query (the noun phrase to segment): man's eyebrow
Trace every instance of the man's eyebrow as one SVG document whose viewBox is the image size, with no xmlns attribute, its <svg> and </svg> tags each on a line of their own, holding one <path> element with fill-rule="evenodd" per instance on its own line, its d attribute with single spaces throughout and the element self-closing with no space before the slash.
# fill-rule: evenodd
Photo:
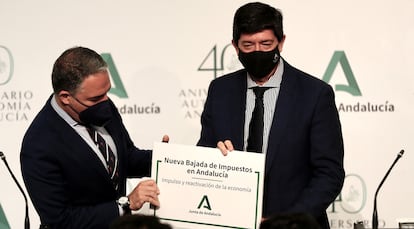
<svg viewBox="0 0 414 229">
<path fill-rule="evenodd" d="M 271 42 L 273 43 L 275 41 L 272 39 L 268 39 L 260 41 L 260 43 Z"/>
</svg>

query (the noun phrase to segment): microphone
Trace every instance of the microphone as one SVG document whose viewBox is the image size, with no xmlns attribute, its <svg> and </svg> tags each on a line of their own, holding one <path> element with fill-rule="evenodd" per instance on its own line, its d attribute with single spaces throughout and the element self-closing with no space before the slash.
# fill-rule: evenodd
<svg viewBox="0 0 414 229">
<path fill-rule="evenodd" d="M 402 156 L 404 152 L 404 150 L 401 150 L 398 154 L 396 158 L 389 169 L 388 170 L 384 177 L 381 181 L 375 193 L 374 200 L 374 206 L 372 220 L 372 229 L 378 229 L 378 222 L 377 203 L 377 197 L 378 193 L 384 182 L 390 173 L 394 166 L 397 162 Z"/>
<path fill-rule="evenodd" d="M 19 189 L 23 195 L 25 202 L 25 227 L 23 228 L 28 229 L 30 229 L 30 224 L 28 210 L 28 203 L 27 198 L 22 188 L 18 182 L 15 176 L 11 170 L 6 160 L 6 158 L 3 152 L 0 151 L 0 157 L 4 162 L 15 183 L 16 183 Z"/>
</svg>

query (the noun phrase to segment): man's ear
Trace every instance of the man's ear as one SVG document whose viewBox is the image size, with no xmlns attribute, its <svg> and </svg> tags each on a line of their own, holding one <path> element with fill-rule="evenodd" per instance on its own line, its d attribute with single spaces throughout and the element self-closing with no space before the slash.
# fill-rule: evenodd
<svg viewBox="0 0 414 229">
<path fill-rule="evenodd" d="M 236 51 L 237 55 L 239 54 L 239 49 L 237 45 L 234 40 L 232 40 L 232 44 Z"/>
<path fill-rule="evenodd" d="M 282 39 L 279 43 L 278 46 L 280 54 L 283 50 L 284 43 L 286 38 L 286 35 L 283 35 Z"/>
<path fill-rule="evenodd" d="M 67 105 L 71 102 L 69 102 L 69 97 L 72 95 L 67 91 L 63 90 L 59 92 L 58 95 L 58 99 L 60 100 L 62 104 Z"/>
</svg>

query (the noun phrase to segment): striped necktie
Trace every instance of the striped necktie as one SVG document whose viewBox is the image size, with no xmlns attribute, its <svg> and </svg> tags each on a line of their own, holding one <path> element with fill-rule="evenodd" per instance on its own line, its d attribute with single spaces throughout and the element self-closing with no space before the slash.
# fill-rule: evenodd
<svg viewBox="0 0 414 229">
<path fill-rule="evenodd" d="M 97 145 L 104 158 L 106 162 L 107 169 L 112 181 L 113 185 L 115 189 L 118 189 L 119 176 L 118 171 L 118 164 L 115 156 L 113 152 L 102 136 L 93 128 L 91 127 L 86 127 L 87 130 L 95 144 Z"/>
</svg>

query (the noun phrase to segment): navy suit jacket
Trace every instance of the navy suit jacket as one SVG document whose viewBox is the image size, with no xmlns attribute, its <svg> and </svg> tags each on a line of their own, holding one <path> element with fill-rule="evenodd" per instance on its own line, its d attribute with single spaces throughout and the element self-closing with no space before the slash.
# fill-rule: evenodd
<svg viewBox="0 0 414 229">
<path fill-rule="evenodd" d="M 104 166 L 95 153 L 89 146 L 69 124 L 59 116 L 51 106 L 49 98 L 45 105 L 35 118 L 25 134 L 22 144 L 21 153 L 21 168 L 26 187 L 33 204 L 39 215 L 42 223 L 49 225 L 53 228 L 107 228 L 112 220 L 119 216 L 119 211 L 116 201 L 118 197 L 125 194 L 126 176 L 134 177 L 149 176 L 151 167 L 151 151 L 137 149 L 131 140 L 122 122 L 121 117 L 113 103 L 114 117 L 105 127 L 114 140 L 118 154 L 120 182 L 118 192 L 113 187 L 109 176 Z"/>
<path fill-rule="evenodd" d="M 271 127 L 266 155 L 263 206 L 263 217 L 267 217 L 273 214 L 284 213 L 302 212 L 312 214 L 323 228 L 329 228 L 326 212 L 327 208 L 340 192 L 342 187 L 345 173 L 343 167 L 343 144 L 341 128 L 332 88 L 326 83 L 291 66 L 284 60 L 284 70 L 279 94 Z M 243 150 L 247 83 L 245 70 L 240 70 L 216 79 L 211 82 L 201 119 L 202 126 L 201 135 L 197 145 L 215 147 L 218 141 L 231 140 L 236 150 Z"/>
</svg>

